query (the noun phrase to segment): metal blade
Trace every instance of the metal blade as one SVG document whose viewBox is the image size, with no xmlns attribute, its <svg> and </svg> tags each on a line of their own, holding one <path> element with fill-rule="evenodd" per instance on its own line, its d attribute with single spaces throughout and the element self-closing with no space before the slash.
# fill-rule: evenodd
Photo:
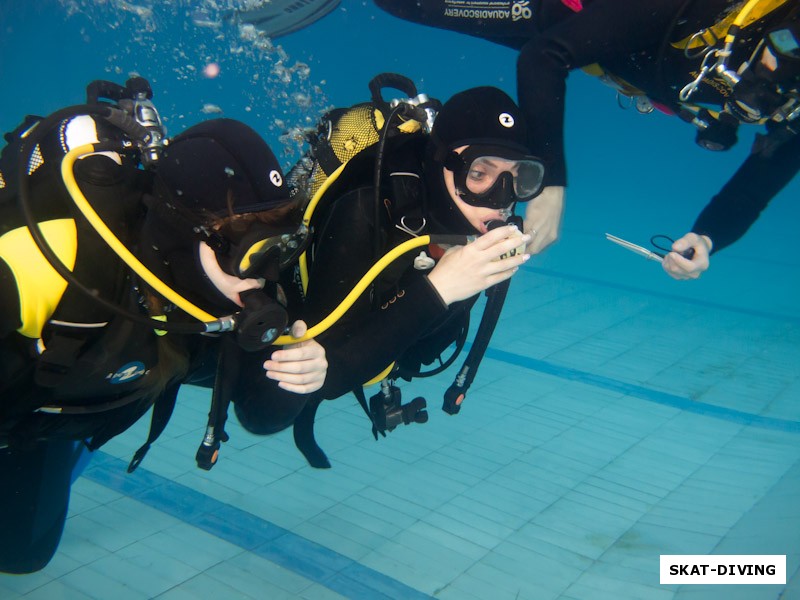
<svg viewBox="0 0 800 600">
<path fill-rule="evenodd" d="M 628 250 L 646 258 L 649 260 L 653 260 L 659 262 L 663 262 L 663 257 L 641 246 L 634 244 L 616 236 L 606 233 L 606 239 Z"/>
</svg>

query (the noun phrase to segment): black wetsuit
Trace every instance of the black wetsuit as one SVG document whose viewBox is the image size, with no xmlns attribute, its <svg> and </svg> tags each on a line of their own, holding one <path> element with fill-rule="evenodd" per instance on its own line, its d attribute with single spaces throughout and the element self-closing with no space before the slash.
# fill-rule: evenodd
<svg viewBox="0 0 800 600">
<path fill-rule="evenodd" d="M 251 405 L 270 398 L 273 419 L 284 418 L 283 427 L 288 426 L 306 399 L 278 388 L 275 382 L 266 378 L 262 364 L 272 350 L 246 353 L 233 344 L 230 333 L 220 338 L 169 333 L 161 338 L 153 329 L 102 309 L 69 286 L 61 297 L 52 318 L 68 322 L 101 324 L 87 328 L 55 324 L 50 318 L 41 333 L 46 351 L 40 356 L 36 339 L 17 332 L 22 324 L 17 274 L 0 258 L 0 533 L 0 572 L 25 573 L 43 569 L 58 548 L 67 512 L 72 471 L 84 443 L 93 450 L 134 424 L 153 405 L 159 408 L 160 426 L 165 426 L 181 384 L 215 387 L 223 399 L 240 398 Z M 75 220 L 77 231 L 76 278 L 106 298 L 145 316 L 135 277 L 78 214 L 53 171 L 44 166 L 30 177 L 31 197 L 40 223 L 61 217 Z M 95 156 L 81 160 L 76 166 L 76 178 L 83 193 L 118 237 L 135 249 L 151 183 L 145 172 L 128 166 L 118 166 L 107 157 Z M 25 228 L 14 199 L 0 196 L 0 240 Z M 40 412 L 42 406 L 68 407 L 73 413 Z M 170 313 L 170 320 L 191 319 L 177 310 Z M 217 370 L 219 357 L 225 357 L 224 369 Z M 280 411 L 294 406 L 288 417 Z M 59 167 L 48 159 L 47 166 Z"/>
<path fill-rule="evenodd" d="M 700 59 L 687 59 L 681 51 L 670 44 L 717 22 L 721 16 L 740 3 L 735 0 L 654 0 L 639 2 L 624 0 L 590 0 L 576 1 L 548 0 L 509 0 L 500 2 L 483 0 L 374 0 L 379 7 L 401 18 L 431 26 L 460 32 L 520 50 L 517 68 L 517 81 L 520 106 L 525 111 L 531 131 L 531 148 L 547 161 L 546 185 L 565 185 L 567 180 L 564 156 L 563 128 L 566 81 L 569 71 L 597 63 L 606 70 L 642 90 L 654 101 L 669 109 L 677 109 L 678 92 L 691 81 L 700 65 Z M 756 220 L 768 203 L 800 170 L 800 136 L 796 135 L 779 147 L 771 159 L 754 153 L 747 159 L 733 177 L 702 211 L 693 227 L 693 231 L 710 236 L 716 252 L 739 239 Z M 692 98 L 693 102 L 721 106 L 726 92 L 704 82 Z M 761 32 L 792 8 L 790 3 L 750 29 L 756 33 Z M 731 64 L 738 64 L 748 58 L 754 47 L 753 42 L 735 46 Z"/>
</svg>

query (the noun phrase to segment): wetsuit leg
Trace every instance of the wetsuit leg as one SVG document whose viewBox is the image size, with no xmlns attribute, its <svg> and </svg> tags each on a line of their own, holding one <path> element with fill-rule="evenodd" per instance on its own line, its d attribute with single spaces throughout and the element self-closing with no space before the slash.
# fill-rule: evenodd
<svg viewBox="0 0 800 600">
<path fill-rule="evenodd" d="M 294 423 L 293 434 L 296 446 L 301 451 L 308 462 L 312 467 L 321 469 L 332 467 L 324 452 L 316 442 L 314 432 L 314 423 L 317 410 L 321 402 L 319 399 L 314 399 L 306 404 Z"/>
<path fill-rule="evenodd" d="M 278 387 L 276 382 L 265 378 L 263 367 L 264 360 L 273 352 L 272 348 L 264 352 L 246 352 L 228 337 L 220 342 L 220 366 L 214 391 L 215 397 L 214 402 L 226 403 L 233 401 L 236 415 L 243 427 L 252 433 L 259 435 L 270 435 L 288 428 L 303 408 L 307 399 L 306 395 L 288 392 Z"/>
<path fill-rule="evenodd" d="M 78 442 L 75 444 L 74 465 L 71 474 L 71 483 L 74 483 L 82 474 L 90 462 L 93 454 L 82 442 Z"/>
<path fill-rule="evenodd" d="M 75 441 L 50 441 L 39 443 L 31 449 L 22 450 L 0 449 L 0 529 L 2 536 L 0 547 L 0 572 L 20 574 L 35 572 L 45 567 L 54 555 L 61 539 L 67 514 L 72 471 L 75 464 Z"/>
<path fill-rule="evenodd" d="M 534 153 L 547 159 L 546 185 L 566 185 L 566 170 L 564 156 L 563 130 L 566 81 L 569 71 L 596 63 L 604 64 L 640 50 L 658 47 L 686 0 L 649 0 L 645 2 L 631 2 L 627 0 L 597 0 L 566 19 L 545 28 L 522 47 L 517 64 L 517 82 L 519 103 L 528 121 L 531 137 L 531 148 Z"/>
</svg>

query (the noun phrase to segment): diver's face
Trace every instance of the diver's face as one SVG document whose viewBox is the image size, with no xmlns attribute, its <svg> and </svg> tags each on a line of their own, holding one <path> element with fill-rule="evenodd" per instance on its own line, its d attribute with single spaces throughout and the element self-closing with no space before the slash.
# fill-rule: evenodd
<svg viewBox="0 0 800 600">
<path fill-rule="evenodd" d="M 227 298 L 242 308 L 244 304 L 240 298 L 240 294 L 246 291 L 263 288 L 265 284 L 265 279 L 241 279 L 223 271 L 219 264 L 214 250 L 204 242 L 201 242 L 199 246 L 199 253 L 201 264 L 205 272 L 209 279 L 219 291 Z"/>
<path fill-rule="evenodd" d="M 456 192 L 456 188 L 453 172 L 443 168 L 443 174 L 446 187 L 451 198 L 454 203 L 466 219 L 475 230 L 482 234 L 488 232 L 487 225 L 490 221 L 498 220 L 505 221 L 510 215 L 511 204 L 507 207 L 498 209 L 471 205 L 465 202 Z M 462 146 L 454 149 L 455 152 L 460 154 L 468 146 Z M 476 181 L 475 185 L 479 187 L 480 183 Z M 477 192 L 484 190 L 474 190 Z"/>
<path fill-rule="evenodd" d="M 774 71 L 777 67 L 777 60 L 774 54 L 770 51 L 769 47 L 765 46 L 763 50 L 762 55 L 760 61 L 763 66 L 770 71 Z"/>
<path fill-rule="evenodd" d="M 763 48 L 756 62 L 751 67 L 755 75 L 783 89 L 784 92 L 791 89 L 796 90 L 800 76 L 800 47 L 798 43 L 790 29 L 781 29 L 770 33 L 762 42 Z"/>
</svg>

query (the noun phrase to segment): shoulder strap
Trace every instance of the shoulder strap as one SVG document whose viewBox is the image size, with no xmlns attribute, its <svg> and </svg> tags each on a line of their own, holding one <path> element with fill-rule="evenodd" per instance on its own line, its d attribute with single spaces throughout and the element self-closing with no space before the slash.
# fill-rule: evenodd
<svg viewBox="0 0 800 600">
<path fill-rule="evenodd" d="M 195 458 L 199 468 L 209 470 L 217 463 L 221 443 L 228 441 L 229 437 L 225 430 L 225 425 L 230 404 L 231 392 L 227 389 L 229 380 L 225 378 L 226 365 L 230 367 L 228 359 L 229 354 L 222 349 L 220 349 L 217 361 L 217 367 L 207 425 L 203 440 L 198 448 Z M 222 345 L 230 343 L 229 339 L 221 341 Z"/>
<path fill-rule="evenodd" d="M 164 430 L 171 417 L 175 406 L 180 384 L 174 384 L 165 391 L 155 402 L 152 409 L 151 423 L 148 437 L 145 443 L 135 453 L 127 468 L 127 473 L 132 473 L 140 465 L 151 446 L 161 434 Z M 93 438 L 89 448 L 93 449 L 100 446 L 105 440 L 99 443 Z"/>
</svg>

